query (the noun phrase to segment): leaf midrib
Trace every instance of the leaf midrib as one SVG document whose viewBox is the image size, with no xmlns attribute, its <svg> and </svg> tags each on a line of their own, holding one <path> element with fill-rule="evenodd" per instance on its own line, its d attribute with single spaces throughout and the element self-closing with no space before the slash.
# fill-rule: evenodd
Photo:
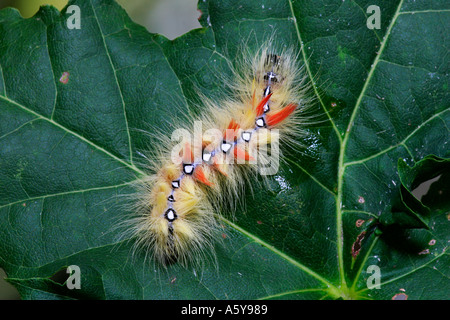
<svg viewBox="0 0 450 320">
<path fill-rule="evenodd" d="M 342 290 L 346 290 L 347 288 L 344 265 L 344 256 L 343 247 L 344 237 L 343 232 L 342 213 L 343 179 L 345 172 L 346 165 L 344 158 L 348 141 L 350 136 L 352 125 L 360 106 L 362 100 L 368 87 L 386 44 L 392 29 L 398 17 L 404 0 L 400 0 L 395 13 L 386 31 L 386 34 L 381 44 L 380 49 L 376 55 L 360 94 L 356 102 L 349 121 L 348 126 L 343 139 L 342 139 L 341 135 L 323 102 L 319 94 L 315 85 L 313 84 L 314 92 L 323 109 L 327 116 L 340 143 L 339 147 L 338 178 L 338 189 L 335 197 L 336 203 L 336 218 L 337 238 L 338 266 L 340 279 L 340 283 Z M 312 72 L 306 56 L 300 30 L 297 23 L 295 23 L 298 39 L 301 45 L 301 50 L 308 75 L 312 81 L 313 79 Z M 292 17 L 296 20 L 295 14 L 293 8 L 292 0 L 288 0 L 289 2 Z M 354 278 L 354 282 L 358 281 Z"/>
<path fill-rule="evenodd" d="M 358 112 L 363 98 L 372 78 L 390 35 L 393 27 L 397 19 L 404 0 L 400 0 L 394 15 L 387 29 L 379 50 L 376 54 L 375 59 L 371 66 L 369 73 L 361 91 L 349 120 L 349 122 L 342 141 L 340 145 L 340 150 L 338 168 L 338 192 L 336 200 L 337 228 L 337 237 L 339 266 L 339 270 L 341 281 L 341 285 L 347 289 L 347 285 L 345 276 L 343 247 L 344 245 L 344 239 L 342 217 L 342 211 L 343 183 L 345 171 L 346 168 L 344 159 L 347 145 L 356 115 Z M 356 283 L 358 279 L 356 277 L 353 282 Z M 372 249 L 373 245 L 369 248 Z"/>
</svg>

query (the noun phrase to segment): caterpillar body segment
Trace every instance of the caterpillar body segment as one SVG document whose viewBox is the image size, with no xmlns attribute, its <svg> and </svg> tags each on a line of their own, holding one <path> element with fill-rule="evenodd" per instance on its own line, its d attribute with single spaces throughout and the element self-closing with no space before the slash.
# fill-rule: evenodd
<svg viewBox="0 0 450 320">
<path fill-rule="evenodd" d="M 300 141 L 304 120 L 300 114 L 307 104 L 305 78 L 297 64 L 297 57 L 292 50 L 286 50 L 276 53 L 270 44 L 262 47 L 255 55 L 244 57 L 241 68 L 234 72 L 236 78 L 232 85 L 236 95 L 222 101 L 205 101 L 205 113 L 199 120 L 202 124 L 202 136 L 196 141 L 184 140 L 177 152 L 180 162 L 172 161 L 173 147 L 170 143 L 162 147 L 161 158 L 154 169 L 155 173 L 142 182 L 140 197 L 140 213 L 130 223 L 132 234 L 136 239 L 135 248 L 142 248 L 161 264 L 165 265 L 176 262 L 186 265 L 191 262 L 199 262 L 212 251 L 218 235 L 219 224 L 216 216 L 224 203 L 231 204 L 244 196 L 244 186 L 246 181 L 251 180 L 261 167 L 268 162 L 267 150 L 277 150 L 271 145 L 276 141 L 285 142 Z"/>
</svg>

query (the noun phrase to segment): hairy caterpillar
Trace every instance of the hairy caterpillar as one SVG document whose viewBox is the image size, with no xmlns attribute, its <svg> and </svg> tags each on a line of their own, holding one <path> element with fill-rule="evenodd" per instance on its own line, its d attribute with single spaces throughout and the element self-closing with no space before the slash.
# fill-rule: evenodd
<svg viewBox="0 0 450 320">
<path fill-rule="evenodd" d="M 178 262 L 185 265 L 192 261 L 200 261 L 207 253 L 212 252 L 218 227 L 216 215 L 223 204 L 231 204 L 244 195 L 246 181 L 255 181 L 256 174 L 267 175 L 275 174 L 279 167 L 270 162 L 279 159 L 279 140 L 283 144 L 299 144 L 300 138 L 304 133 L 302 129 L 305 119 L 303 113 L 309 104 L 306 96 L 307 86 L 294 50 L 277 48 L 271 40 L 253 54 L 247 52 L 234 70 L 234 79 L 227 84 L 234 94 L 220 101 L 203 98 L 205 112 L 194 123 L 194 134 L 182 128 L 172 134 L 172 140 L 161 136 L 156 157 L 150 159 L 150 168 L 154 172 L 138 182 L 139 198 L 136 206 L 138 215 L 125 223 L 135 242 L 135 249 L 142 248 L 162 265 Z M 173 145 L 174 136 L 182 138 L 180 143 Z"/>
</svg>

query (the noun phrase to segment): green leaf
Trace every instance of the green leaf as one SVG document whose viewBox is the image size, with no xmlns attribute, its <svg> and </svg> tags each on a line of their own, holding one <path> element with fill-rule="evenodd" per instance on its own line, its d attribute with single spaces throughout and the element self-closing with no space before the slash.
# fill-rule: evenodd
<svg viewBox="0 0 450 320">
<path fill-rule="evenodd" d="M 271 0 L 263 1 L 212 0 L 199 2 L 202 26 L 172 41 L 150 33 L 130 20 L 125 11 L 111 0 L 73 0 L 68 4 L 80 6 L 82 29 L 69 29 L 66 23 L 70 14 L 45 5 L 34 17 L 25 20 L 13 9 L 0 10 L 0 265 L 25 299 L 336 299 L 390 299 L 400 293 L 411 299 L 448 299 L 450 290 L 448 248 L 449 198 L 441 195 L 449 190 L 442 177 L 449 178 L 445 171 L 422 200 L 428 210 L 425 229 L 398 229 L 394 232 L 373 232 L 378 219 L 391 210 L 398 199 L 400 185 L 411 192 L 419 175 L 404 165 L 416 168 L 427 155 L 449 158 L 448 40 L 449 6 L 446 1 L 320 1 Z M 311 94 L 315 101 L 314 110 L 324 120 L 305 128 L 312 134 L 304 142 L 309 148 L 290 153 L 268 187 L 255 189 L 232 219 L 227 212 L 222 212 L 223 235 L 216 245 L 217 265 L 207 264 L 201 269 L 183 268 L 176 264 L 161 270 L 138 254 L 132 257 L 127 239 L 119 241 L 115 225 L 129 212 L 126 206 L 120 205 L 120 197 L 133 191 L 128 184 L 145 173 L 145 159 L 141 154 L 153 144 L 144 132 L 157 128 L 169 135 L 180 118 L 203 111 L 198 91 L 214 100 L 224 95 L 223 79 L 232 74 L 228 62 L 233 62 L 243 40 L 252 48 L 274 33 L 279 43 L 301 49 L 305 72 L 315 83 Z M 81 289 L 67 289 L 63 275 L 69 265 L 79 265 L 81 272 Z M 381 29 L 367 28 L 368 5 L 380 6 Z M 380 289 L 368 287 L 372 264 L 380 268 Z"/>
<path fill-rule="evenodd" d="M 382 213 L 379 218 L 380 222 L 385 226 L 396 225 L 408 228 L 428 228 L 430 209 L 421 202 L 413 193 L 413 189 L 417 188 L 421 184 L 450 171 L 450 159 L 444 159 L 431 155 L 419 161 L 412 167 L 409 167 L 403 159 L 399 159 L 398 164 L 398 171 L 401 184 L 400 185 L 397 199 L 393 201 L 392 209 Z"/>
</svg>

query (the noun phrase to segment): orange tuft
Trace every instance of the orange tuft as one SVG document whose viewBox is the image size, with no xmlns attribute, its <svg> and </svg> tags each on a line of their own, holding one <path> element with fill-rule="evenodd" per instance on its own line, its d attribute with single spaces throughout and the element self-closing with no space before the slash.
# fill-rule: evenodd
<svg viewBox="0 0 450 320">
<path fill-rule="evenodd" d="M 240 125 L 233 120 L 235 119 L 232 119 L 229 124 L 227 129 L 225 130 L 224 135 L 224 140 L 230 141 L 235 139 L 235 138 L 240 127 Z M 232 131 L 232 136 L 228 136 L 230 131 Z M 230 139 L 227 139 L 228 138 Z"/>
<path fill-rule="evenodd" d="M 238 147 L 235 147 L 234 150 L 234 157 L 237 159 L 245 159 L 245 161 L 253 160 L 255 159 L 251 156 L 249 154 L 247 151 L 242 149 Z"/>
<path fill-rule="evenodd" d="M 212 184 L 206 177 L 203 170 L 200 166 L 199 166 L 195 168 L 194 174 L 194 178 L 206 185 L 210 186 L 211 187 L 213 186 L 213 182 Z"/>
<path fill-rule="evenodd" d="M 281 110 L 273 114 L 267 114 L 266 119 L 267 125 L 270 126 L 274 126 L 281 122 L 292 114 L 295 109 L 296 109 L 297 105 L 295 104 L 289 104 Z"/>
<path fill-rule="evenodd" d="M 264 112 L 264 107 L 270 98 L 272 94 L 271 92 L 270 94 L 263 98 L 256 108 L 256 110 L 257 116 L 261 116 Z"/>
</svg>

